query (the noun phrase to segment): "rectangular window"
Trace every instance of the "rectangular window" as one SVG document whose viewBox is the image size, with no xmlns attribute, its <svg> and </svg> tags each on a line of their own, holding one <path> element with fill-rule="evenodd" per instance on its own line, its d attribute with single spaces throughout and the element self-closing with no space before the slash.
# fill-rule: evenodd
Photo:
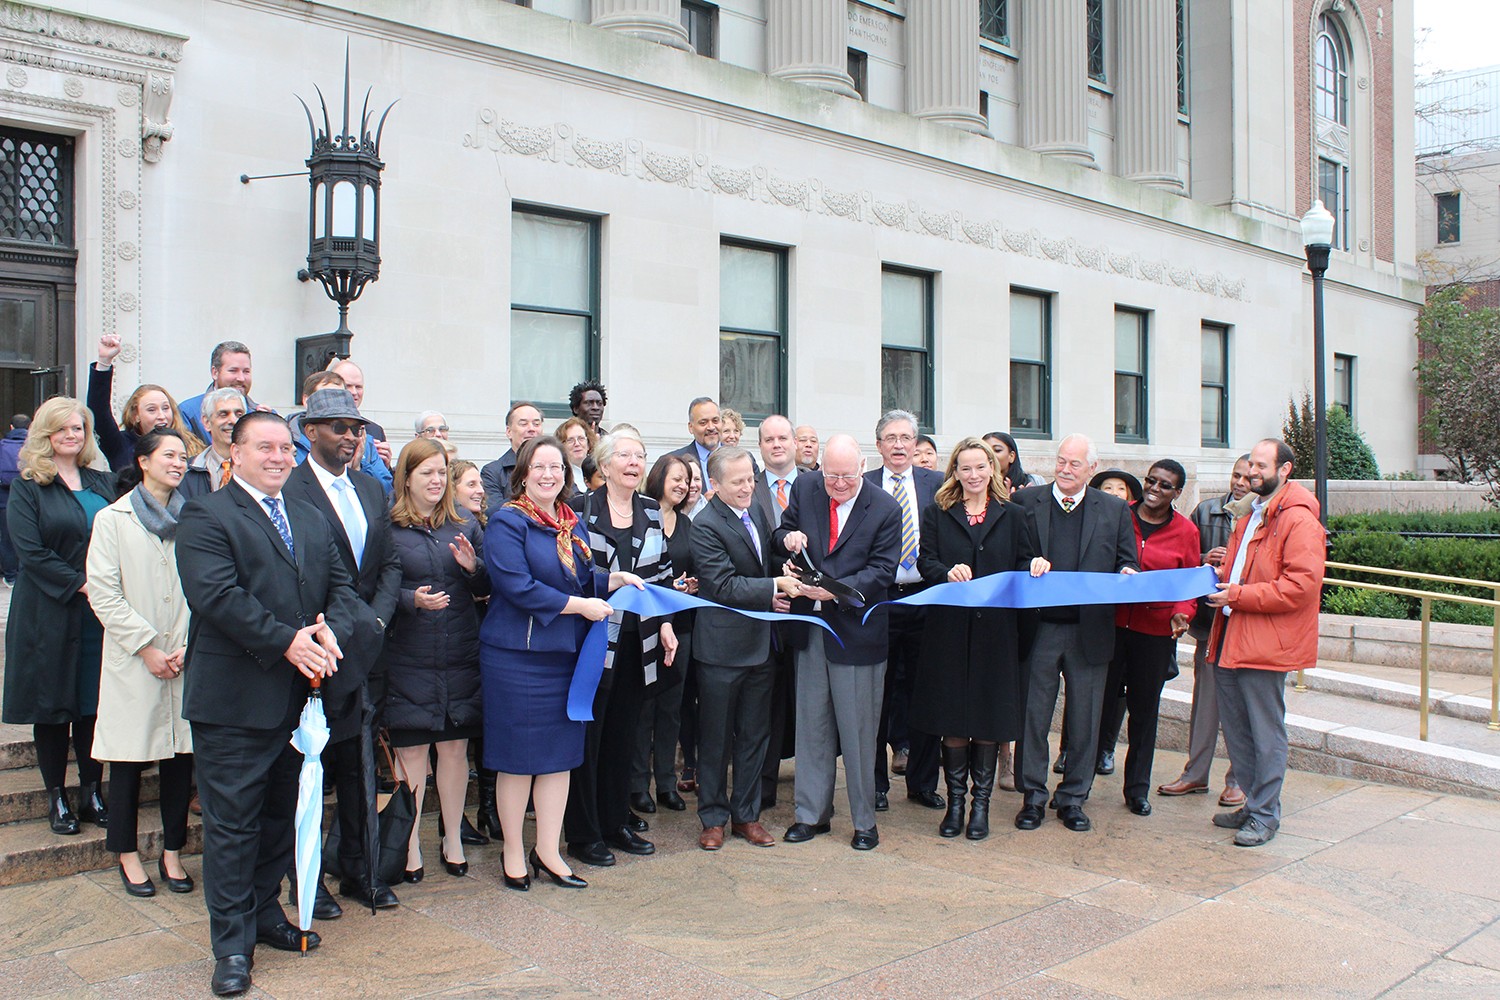
<svg viewBox="0 0 1500 1000">
<path fill-rule="evenodd" d="M 1437 220 L 1437 241 L 1440 245 L 1460 242 L 1461 195 L 1457 192 L 1436 195 Z"/>
<path fill-rule="evenodd" d="M 579 381 L 598 376 L 600 259 L 598 218 L 530 207 L 513 211 L 511 274 L 511 398 L 533 400 L 547 415 L 567 415 L 568 391 Z"/>
<path fill-rule="evenodd" d="M 1105 20 L 1103 0 L 1086 0 L 1087 50 L 1088 77 L 1092 80 L 1106 84 L 1105 53 Z"/>
<path fill-rule="evenodd" d="M 919 428 L 930 433 L 934 424 L 934 329 L 933 274 L 886 266 L 882 272 L 881 409 L 885 411 L 898 408 L 917 414 Z"/>
<path fill-rule="evenodd" d="M 1148 346 L 1148 313 L 1117 308 L 1115 314 L 1115 436 L 1117 442 L 1146 442 L 1148 438 L 1148 395 L 1147 372 Z"/>
<path fill-rule="evenodd" d="M 67 247 L 74 245 L 72 195 L 73 139 L 65 136 L 10 128 L 0 129 L 0 238 L 28 243 Z"/>
<path fill-rule="evenodd" d="M 718 6 L 699 0 L 681 0 L 681 22 L 688 35 L 690 45 L 697 54 L 709 58 L 715 58 Z"/>
<path fill-rule="evenodd" d="M 1047 438 L 1051 431 L 1051 295 L 1012 288 L 1010 298 L 1010 431 L 1017 436 Z"/>
<path fill-rule="evenodd" d="M 1002 45 L 1010 45 L 1010 37 L 1008 21 L 1008 0 L 980 0 L 980 34 L 984 38 Z"/>
<path fill-rule="evenodd" d="M 1201 439 L 1203 447 L 1229 447 L 1229 430 L 1229 327 L 1204 321 L 1202 326 L 1201 393 Z"/>
<path fill-rule="evenodd" d="M 1355 356 L 1334 354 L 1332 405 L 1339 407 L 1349 416 L 1352 424 L 1354 418 L 1353 407 L 1355 392 Z"/>
<path fill-rule="evenodd" d="M 1186 0 L 1176 0 L 1176 77 L 1178 113 L 1185 116 L 1188 112 L 1187 61 L 1187 7 Z"/>
<path fill-rule="evenodd" d="M 861 100 L 868 100 L 868 57 L 867 53 L 850 47 L 847 51 L 847 71 Z"/>
<path fill-rule="evenodd" d="M 979 112 L 981 116 L 985 121 L 987 125 L 990 123 L 990 96 L 988 92 L 981 90 L 979 94 Z"/>
<path fill-rule="evenodd" d="M 1318 177 L 1319 197 L 1335 220 L 1333 248 L 1349 251 L 1348 167 L 1335 161 L 1320 157 L 1318 161 Z"/>
<path fill-rule="evenodd" d="M 720 274 L 720 405 L 736 409 L 752 425 L 768 415 L 786 412 L 787 317 L 788 255 L 784 248 L 725 240 L 721 245 Z"/>
</svg>

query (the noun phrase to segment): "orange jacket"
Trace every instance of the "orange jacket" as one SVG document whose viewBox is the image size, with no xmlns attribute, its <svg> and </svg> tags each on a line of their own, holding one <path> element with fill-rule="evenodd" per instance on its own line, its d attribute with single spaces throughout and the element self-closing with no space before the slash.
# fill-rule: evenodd
<svg viewBox="0 0 1500 1000">
<path fill-rule="evenodd" d="M 1227 580 L 1241 544 L 1248 546 L 1240 582 L 1228 589 L 1232 615 L 1214 614 L 1208 660 L 1226 668 L 1243 668 L 1288 672 L 1317 665 L 1320 599 L 1326 559 L 1325 533 L 1318 519 L 1318 503 L 1311 492 L 1294 482 L 1288 482 L 1269 500 L 1256 534 L 1248 540 L 1243 537 L 1250 516 L 1238 519 L 1219 570 L 1221 580 Z"/>
</svg>

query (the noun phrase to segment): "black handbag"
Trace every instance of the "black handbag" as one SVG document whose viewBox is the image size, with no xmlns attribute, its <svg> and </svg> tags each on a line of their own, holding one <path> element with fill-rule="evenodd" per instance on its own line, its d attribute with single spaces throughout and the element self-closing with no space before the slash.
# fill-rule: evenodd
<svg viewBox="0 0 1500 1000">
<path fill-rule="evenodd" d="M 385 805 L 379 810 L 379 859 L 375 869 L 378 879 L 386 885 L 400 884 L 404 877 L 409 841 L 416 820 L 415 799 L 413 792 L 403 780 L 398 780 Z M 338 866 L 339 846 L 342 835 L 340 824 L 336 815 L 324 846 L 324 870 L 327 874 L 344 877 Z M 396 772 L 388 742 L 382 735 L 378 742 L 393 776 Z"/>
</svg>

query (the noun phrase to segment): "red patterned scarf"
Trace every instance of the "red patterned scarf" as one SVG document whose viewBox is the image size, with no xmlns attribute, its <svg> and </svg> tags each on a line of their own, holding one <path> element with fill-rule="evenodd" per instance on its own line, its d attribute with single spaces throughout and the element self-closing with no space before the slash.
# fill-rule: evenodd
<svg viewBox="0 0 1500 1000">
<path fill-rule="evenodd" d="M 569 573 L 576 573 L 576 562 L 573 547 L 575 541 L 579 547 L 585 559 L 592 559 L 591 550 L 585 538 L 574 532 L 580 518 L 567 504 L 559 502 L 556 506 L 556 515 L 548 514 L 525 493 L 504 505 L 515 508 L 536 523 L 557 533 L 557 549 L 560 562 Z"/>
</svg>

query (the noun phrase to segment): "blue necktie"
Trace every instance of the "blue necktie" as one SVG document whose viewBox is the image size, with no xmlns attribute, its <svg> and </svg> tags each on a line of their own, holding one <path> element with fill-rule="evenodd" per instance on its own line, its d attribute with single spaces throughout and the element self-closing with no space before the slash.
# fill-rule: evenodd
<svg viewBox="0 0 1500 1000">
<path fill-rule="evenodd" d="M 915 514 L 912 508 L 911 500 L 904 486 L 905 477 L 896 473 L 892 478 L 892 494 L 897 501 L 901 517 L 901 548 L 899 564 L 900 569 L 911 569 L 915 567 L 918 547 L 918 534 Z"/>
<path fill-rule="evenodd" d="M 758 557 L 763 559 L 763 552 L 761 544 L 751 518 L 747 510 L 741 513 L 741 519 L 746 528 Z"/>
<path fill-rule="evenodd" d="M 279 498 L 265 497 L 262 502 L 266 505 L 271 520 L 280 535 L 290 554 L 295 558 L 295 549 L 292 532 L 288 521 L 281 509 L 281 502 Z"/>
<path fill-rule="evenodd" d="M 337 492 L 340 516 L 353 554 L 356 569 L 362 564 L 362 556 L 366 539 L 366 532 L 352 496 L 353 488 L 351 483 L 346 479 L 341 478 L 333 481 L 332 485 Z"/>
</svg>

